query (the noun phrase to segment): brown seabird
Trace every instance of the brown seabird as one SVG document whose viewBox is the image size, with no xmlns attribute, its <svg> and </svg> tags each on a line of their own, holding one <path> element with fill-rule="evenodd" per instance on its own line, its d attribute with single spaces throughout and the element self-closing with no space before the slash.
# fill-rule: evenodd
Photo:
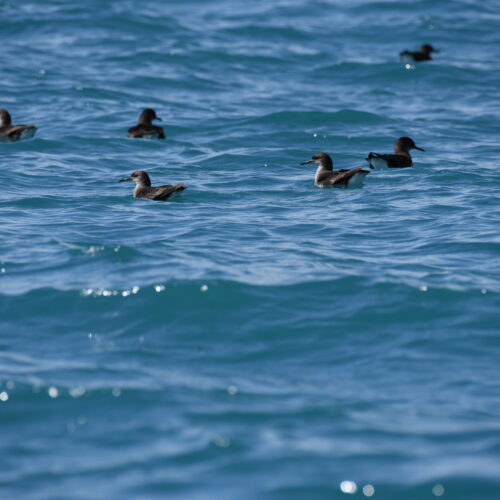
<svg viewBox="0 0 500 500">
<path fill-rule="evenodd" d="M 417 61 L 415 62 L 423 61 L 432 60 L 431 52 L 438 53 L 439 51 L 429 44 L 425 44 L 420 47 L 418 51 L 411 51 L 405 50 L 400 53 L 401 60 L 404 62 Z"/>
<path fill-rule="evenodd" d="M 181 191 L 185 189 L 186 185 L 183 183 L 172 185 L 165 185 L 153 187 L 151 185 L 151 181 L 149 175 L 144 171 L 134 171 L 129 178 L 120 179 L 119 182 L 131 181 L 135 181 L 136 185 L 133 194 L 134 198 L 143 198 L 153 200 L 163 201 L 169 198 L 173 194 Z"/>
<path fill-rule="evenodd" d="M 143 110 L 139 118 L 139 121 L 137 125 L 132 127 L 128 130 L 128 137 L 135 138 L 152 138 L 165 139 L 165 136 L 163 128 L 152 124 L 152 120 L 157 120 L 162 121 L 162 119 L 157 116 L 155 110 L 148 108 Z"/>
<path fill-rule="evenodd" d="M 348 187 L 356 185 L 362 185 L 364 177 L 370 172 L 362 168 L 346 169 L 335 171 L 333 169 L 333 163 L 332 158 L 327 154 L 322 152 L 313 155 L 311 159 L 300 164 L 303 165 L 313 163 L 317 164 L 318 168 L 315 175 L 315 184 L 320 187 L 334 186 L 337 187 Z"/>
<path fill-rule="evenodd" d="M 401 137 L 394 143 L 394 154 L 382 154 L 370 152 L 366 159 L 369 163 L 371 169 L 392 168 L 404 168 L 413 166 L 412 158 L 409 152 L 412 149 L 416 149 L 421 151 L 425 151 L 424 149 L 417 146 L 411 138 L 407 137 Z"/>
<path fill-rule="evenodd" d="M 12 125 L 12 121 L 10 113 L 4 109 L 0 109 L 0 142 L 13 142 L 18 140 L 30 138 L 34 136 L 36 132 L 37 128 L 35 125 Z"/>
</svg>

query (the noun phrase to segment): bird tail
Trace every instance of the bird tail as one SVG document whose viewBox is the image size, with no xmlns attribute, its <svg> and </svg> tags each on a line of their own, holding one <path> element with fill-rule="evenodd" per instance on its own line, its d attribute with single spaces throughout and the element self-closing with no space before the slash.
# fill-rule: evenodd
<svg viewBox="0 0 500 500">
<path fill-rule="evenodd" d="M 375 158 L 379 158 L 380 156 L 380 155 L 376 153 L 370 152 L 366 158 L 364 159 L 369 163 L 369 167 L 372 169 L 376 168 L 372 165 L 371 160 Z"/>
</svg>

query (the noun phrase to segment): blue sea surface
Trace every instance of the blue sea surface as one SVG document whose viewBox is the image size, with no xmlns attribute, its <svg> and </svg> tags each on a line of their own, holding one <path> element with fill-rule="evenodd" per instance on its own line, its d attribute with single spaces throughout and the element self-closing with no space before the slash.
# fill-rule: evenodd
<svg viewBox="0 0 500 500">
<path fill-rule="evenodd" d="M 339 498 L 494 500 L 500 499 L 500 94 L 500 16 L 497 0 L 408 1 L 328 0 L 187 0 L 182 2 L 141 0 L 13 0 L 0 2 L 0 107 L 9 110 L 15 123 L 37 123 L 35 139 L 0 145 L 0 499 L 13 500 L 215 499 L 316 500 Z M 319 189 L 313 184 L 315 165 L 299 165 L 321 150 L 332 154 L 337 169 L 362 166 L 369 151 L 390 152 L 397 137 L 410 135 L 425 152 L 415 151 L 413 169 L 371 171 L 360 189 Z M 154 184 L 187 182 L 187 190 L 166 203 L 132 198 L 132 184 L 116 182 L 136 170 L 148 170 Z M 167 140 L 132 140 L 126 135 L 143 108 L 152 106 L 163 119 Z M 440 50 L 430 62 L 404 65 L 397 54 L 429 42 Z"/>
</svg>

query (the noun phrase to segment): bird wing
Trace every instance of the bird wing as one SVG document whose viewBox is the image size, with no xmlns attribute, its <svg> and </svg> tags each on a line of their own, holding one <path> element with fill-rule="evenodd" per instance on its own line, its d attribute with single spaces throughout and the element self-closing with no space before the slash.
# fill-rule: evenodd
<svg viewBox="0 0 500 500">
<path fill-rule="evenodd" d="M 148 188 L 148 198 L 155 200 L 165 200 L 169 198 L 172 194 L 178 191 L 181 191 L 185 189 L 185 184 L 182 183 L 174 185 L 166 185 Z"/>
<path fill-rule="evenodd" d="M 141 127 L 137 125 L 130 128 L 129 127 L 128 133 L 128 137 L 139 138 L 137 137 L 142 137 L 142 132 L 140 128 Z"/>
<path fill-rule="evenodd" d="M 0 135 L 5 137 L 6 136 L 12 139 L 18 139 L 21 135 L 23 131 L 30 129 L 36 129 L 36 126 L 32 125 L 12 125 L 10 126 L 4 127 Z"/>
<path fill-rule="evenodd" d="M 357 168 L 353 169 L 343 169 L 338 171 L 328 172 L 323 173 L 317 180 L 317 185 L 335 185 L 339 186 L 343 185 L 347 186 L 348 182 L 354 175 L 358 173 L 362 173 L 366 174 L 370 172 L 362 168 Z"/>
<path fill-rule="evenodd" d="M 157 135 L 157 138 L 165 139 L 165 136 L 163 128 L 154 125 L 148 126 L 141 124 L 131 127 L 128 131 L 128 137 L 141 138 L 145 136 L 153 135 Z"/>
<path fill-rule="evenodd" d="M 420 52 L 416 52 L 412 54 L 415 61 L 423 61 L 430 60 L 432 59 L 430 55 L 425 53 Z"/>
<path fill-rule="evenodd" d="M 412 166 L 412 160 L 408 157 L 404 155 L 392 154 L 384 154 L 372 153 L 371 151 L 366 159 L 368 162 L 372 158 L 379 158 L 387 161 L 388 167 L 393 168 L 403 168 Z"/>
<path fill-rule="evenodd" d="M 344 169 L 340 171 L 334 173 L 336 177 L 332 177 L 332 185 L 347 185 L 350 179 L 356 174 L 361 173 L 367 174 L 370 172 L 360 167 L 361 168 L 357 168 L 348 170 Z"/>
</svg>

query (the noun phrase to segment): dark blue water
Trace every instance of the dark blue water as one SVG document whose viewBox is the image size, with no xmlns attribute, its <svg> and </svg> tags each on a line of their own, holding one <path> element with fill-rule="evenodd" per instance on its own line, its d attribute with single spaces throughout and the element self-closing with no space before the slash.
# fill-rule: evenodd
<svg viewBox="0 0 500 500">
<path fill-rule="evenodd" d="M 405 2 L 262 0 L 241 3 L 227 0 L 172 2 L 100 0 L 34 2 L 1 2 L 0 106 L 10 111 L 16 123 L 36 123 L 40 129 L 33 140 L 1 145 L 0 196 L 0 497 L 10 500 L 123 499 L 326 499 L 350 496 L 413 500 L 440 497 L 461 500 L 500 499 L 500 329 L 499 144 L 500 18 L 497 1 Z M 298 166 L 318 151 L 331 153 L 338 169 L 361 166 L 368 151 L 390 152 L 396 137 L 410 135 L 426 152 L 415 151 L 413 169 L 372 171 L 361 189 L 331 190 L 314 187 L 314 165 Z M 166 204 L 132 198 L 132 185 L 116 182 L 138 168 L 149 172 L 155 184 L 188 182 L 187 190 Z M 127 139 L 126 133 L 144 107 L 153 107 L 164 120 L 166 141 Z M 398 60 L 399 50 L 417 48 L 423 42 L 441 49 L 432 62 L 406 66 Z"/>
</svg>

